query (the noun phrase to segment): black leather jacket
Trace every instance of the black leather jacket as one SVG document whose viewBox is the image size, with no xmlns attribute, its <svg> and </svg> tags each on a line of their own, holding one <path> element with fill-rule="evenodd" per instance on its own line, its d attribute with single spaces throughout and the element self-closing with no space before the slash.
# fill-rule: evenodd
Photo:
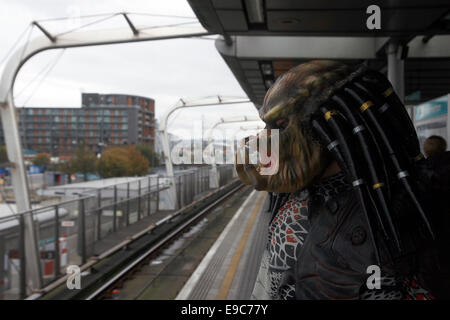
<svg viewBox="0 0 450 320">
<path fill-rule="evenodd" d="M 369 238 L 368 227 L 358 201 L 350 189 L 332 197 L 325 203 L 319 201 L 310 212 L 310 218 L 311 229 L 298 257 L 296 267 L 296 299 L 359 299 L 360 290 L 366 283 L 368 276 L 367 267 L 377 263 L 374 248 Z"/>
</svg>

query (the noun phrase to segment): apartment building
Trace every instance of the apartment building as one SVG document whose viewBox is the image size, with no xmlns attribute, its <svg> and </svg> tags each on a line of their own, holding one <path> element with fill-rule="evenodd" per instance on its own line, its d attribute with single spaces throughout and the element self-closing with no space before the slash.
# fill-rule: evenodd
<svg viewBox="0 0 450 320">
<path fill-rule="evenodd" d="M 154 146 L 155 140 L 155 103 L 153 99 L 139 96 L 115 94 L 82 93 L 82 107 L 45 108 L 37 107 L 30 107 L 18 108 L 19 127 L 23 148 L 41 152 L 46 152 L 56 156 L 71 155 L 79 144 L 85 143 L 93 152 L 99 152 L 107 146 L 145 143 Z M 4 131 L 0 130 L 0 144 L 4 144 Z"/>
</svg>

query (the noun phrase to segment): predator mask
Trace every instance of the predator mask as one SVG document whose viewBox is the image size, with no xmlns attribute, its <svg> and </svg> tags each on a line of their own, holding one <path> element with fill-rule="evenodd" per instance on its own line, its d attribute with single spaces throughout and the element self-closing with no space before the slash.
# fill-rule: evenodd
<svg viewBox="0 0 450 320">
<path fill-rule="evenodd" d="M 236 157 L 236 170 L 242 182 L 246 184 L 253 185 L 255 189 L 278 193 L 288 193 L 301 190 L 308 186 L 315 178 L 320 177 L 330 163 L 328 154 L 314 137 L 311 127 L 311 117 L 326 100 L 339 88 L 346 84 L 352 76 L 352 70 L 344 64 L 332 61 L 317 60 L 299 65 L 280 76 L 267 93 L 262 106 L 259 111 L 260 117 L 266 124 L 266 129 L 256 136 L 247 137 L 241 141 Z M 255 140 L 260 141 L 256 163 L 249 163 L 251 144 L 256 145 Z M 278 129 L 278 152 L 271 151 L 272 139 L 277 137 L 271 133 L 274 129 Z M 267 155 L 261 155 L 261 141 L 267 140 Z"/>
</svg>

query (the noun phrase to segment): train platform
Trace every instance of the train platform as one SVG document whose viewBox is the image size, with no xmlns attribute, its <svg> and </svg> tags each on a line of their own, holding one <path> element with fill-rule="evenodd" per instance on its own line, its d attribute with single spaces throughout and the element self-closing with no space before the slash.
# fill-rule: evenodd
<svg viewBox="0 0 450 320">
<path fill-rule="evenodd" d="M 271 216 L 267 211 L 269 198 L 266 192 L 252 191 L 211 247 L 176 297 L 177 300 L 212 300 L 216 299 L 223 300 L 239 300 L 250 299 L 260 264 L 267 236 L 267 227 Z"/>
</svg>

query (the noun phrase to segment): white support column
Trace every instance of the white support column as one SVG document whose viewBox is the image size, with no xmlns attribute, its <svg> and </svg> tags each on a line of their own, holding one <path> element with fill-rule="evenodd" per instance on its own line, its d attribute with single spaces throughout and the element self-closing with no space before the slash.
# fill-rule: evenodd
<svg viewBox="0 0 450 320">
<path fill-rule="evenodd" d="M 10 169 L 13 189 L 15 197 L 17 212 L 22 212 L 31 209 L 27 178 L 22 151 L 16 111 L 14 105 L 12 89 L 8 91 L 7 98 L 7 102 L 1 103 L 1 119 L 4 133 L 4 137 L 9 161 L 13 164 Z M 27 285 L 33 288 L 41 288 L 42 282 L 38 242 L 38 230 L 35 230 L 34 220 L 32 214 L 27 214 L 24 216 L 25 232 L 26 271 L 27 279 Z"/>
<path fill-rule="evenodd" d="M 166 174 L 169 180 L 170 187 L 168 203 L 173 204 L 172 209 L 176 209 L 178 204 L 177 205 L 176 188 L 176 183 L 174 175 L 173 167 L 170 155 L 170 147 L 169 142 L 168 133 L 165 129 L 164 131 L 157 131 L 160 136 L 162 144 L 164 156 L 165 165 L 166 169 Z"/>
<path fill-rule="evenodd" d="M 397 43 L 390 42 L 387 47 L 387 53 L 386 51 L 387 56 L 388 68 L 388 79 L 392 84 L 395 91 L 403 103 L 404 99 L 404 61 L 399 57 L 401 48 Z"/>
</svg>

